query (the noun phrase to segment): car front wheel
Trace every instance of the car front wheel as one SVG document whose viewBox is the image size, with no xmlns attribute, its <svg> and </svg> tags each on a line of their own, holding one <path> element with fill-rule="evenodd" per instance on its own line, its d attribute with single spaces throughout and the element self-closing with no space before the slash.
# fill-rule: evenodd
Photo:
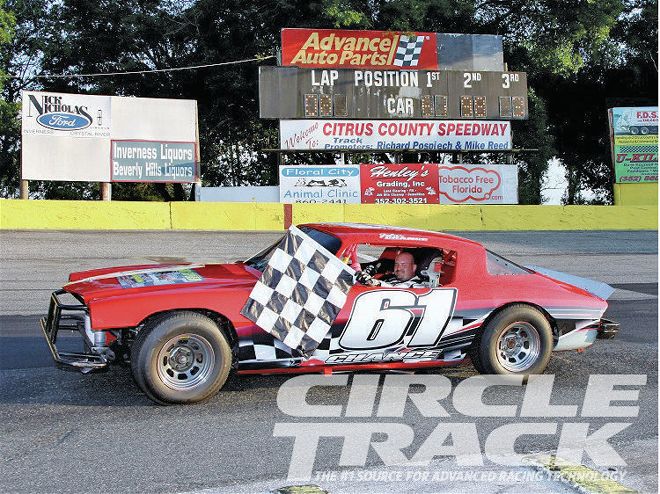
<svg viewBox="0 0 660 494">
<path fill-rule="evenodd" d="M 131 365 L 134 378 L 139 387 L 154 401 L 160 404 L 189 403 L 202 401 L 216 394 L 225 382 L 230 372 L 232 360 L 232 351 L 227 339 L 215 322 L 201 314 L 187 311 L 168 314 L 154 320 L 139 331 L 132 349 Z"/>
<path fill-rule="evenodd" d="M 527 305 L 517 304 L 506 308 L 494 316 L 486 325 L 482 335 L 471 352 L 472 361 L 479 372 L 489 374 L 539 374 L 543 372 L 548 364 L 554 343 L 551 326 L 545 316 L 537 309 Z"/>
</svg>

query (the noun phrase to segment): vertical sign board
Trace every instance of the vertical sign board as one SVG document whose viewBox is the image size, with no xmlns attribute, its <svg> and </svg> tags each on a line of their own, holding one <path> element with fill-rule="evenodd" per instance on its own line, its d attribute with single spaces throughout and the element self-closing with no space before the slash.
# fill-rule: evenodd
<svg viewBox="0 0 660 494">
<path fill-rule="evenodd" d="M 449 34 L 420 32 L 401 32 L 287 28 L 281 30 L 282 52 L 282 65 L 312 68 L 366 68 L 400 70 L 471 70 L 500 71 L 504 69 L 502 36 L 496 35 Z"/>
<path fill-rule="evenodd" d="M 280 202 L 285 203 L 347 203 L 360 204 L 360 167 L 356 165 L 297 165 L 289 166 L 283 165 L 279 167 L 280 189 Z"/>
<path fill-rule="evenodd" d="M 658 181 L 658 107 L 625 107 L 609 109 L 609 120 L 611 129 L 612 151 L 616 183 L 641 183 Z"/>
<path fill-rule="evenodd" d="M 439 191 L 441 204 L 518 204 L 518 170 L 516 165 L 482 165 L 463 164 L 459 165 L 439 165 Z"/>
<path fill-rule="evenodd" d="M 152 181 L 197 182 L 199 175 L 195 150 L 197 109 L 196 101 L 102 96 L 24 91 L 22 95 L 22 180 L 88 181 L 92 182 L 131 181 L 147 182 Z"/>
<path fill-rule="evenodd" d="M 438 164 L 361 164 L 362 203 L 369 204 L 438 204 Z"/>
</svg>

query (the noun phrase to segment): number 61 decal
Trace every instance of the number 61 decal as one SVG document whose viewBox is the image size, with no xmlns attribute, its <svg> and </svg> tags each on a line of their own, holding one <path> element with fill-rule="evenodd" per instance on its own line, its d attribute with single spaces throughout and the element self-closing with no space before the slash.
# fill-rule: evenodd
<svg viewBox="0 0 660 494">
<path fill-rule="evenodd" d="M 393 289 L 368 291 L 356 297 L 349 319 L 339 340 L 339 346 L 347 350 L 379 349 L 401 344 L 410 347 L 433 347 L 438 343 L 453 313 L 458 290 L 454 288 L 443 289 L 432 289 L 424 295 L 418 295 L 410 291 Z"/>
</svg>

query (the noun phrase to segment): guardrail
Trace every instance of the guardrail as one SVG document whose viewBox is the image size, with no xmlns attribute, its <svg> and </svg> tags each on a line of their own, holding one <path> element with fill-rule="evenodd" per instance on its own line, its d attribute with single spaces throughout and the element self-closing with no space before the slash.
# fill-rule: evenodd
<svg viewBox="0 0 660 494">
<path fill-rule="evenodd" d="M 0 199 L 0 229 L 7 230 L 208 230 L 231 231 L 281 231 L 291 222 L 295 224 L 311 222 L 351 222 L 385 224 L 446 231 L 511 230 L 658 230 L 658 206 L 547 206 L 411 205 L 305 204 L 180 202 L 162 203 L 154 202 L 23 200 Z"/>
</svg>

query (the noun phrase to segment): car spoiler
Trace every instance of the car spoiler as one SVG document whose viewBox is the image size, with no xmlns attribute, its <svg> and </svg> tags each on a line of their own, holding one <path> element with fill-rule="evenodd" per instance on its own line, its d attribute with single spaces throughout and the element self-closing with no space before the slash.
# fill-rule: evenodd
<svg viewBox="0 0 660 494">
<path fill-rule="evenodd" d="M 536 266 L 525 266 L 526 268 L 544 275 L 559 281 L 567 283 L 582 289 L 602 299 L 607 300 L 616 289 L 605 283 L 584 278 L 565 273 L 552 270 Z"/>
</svg>

